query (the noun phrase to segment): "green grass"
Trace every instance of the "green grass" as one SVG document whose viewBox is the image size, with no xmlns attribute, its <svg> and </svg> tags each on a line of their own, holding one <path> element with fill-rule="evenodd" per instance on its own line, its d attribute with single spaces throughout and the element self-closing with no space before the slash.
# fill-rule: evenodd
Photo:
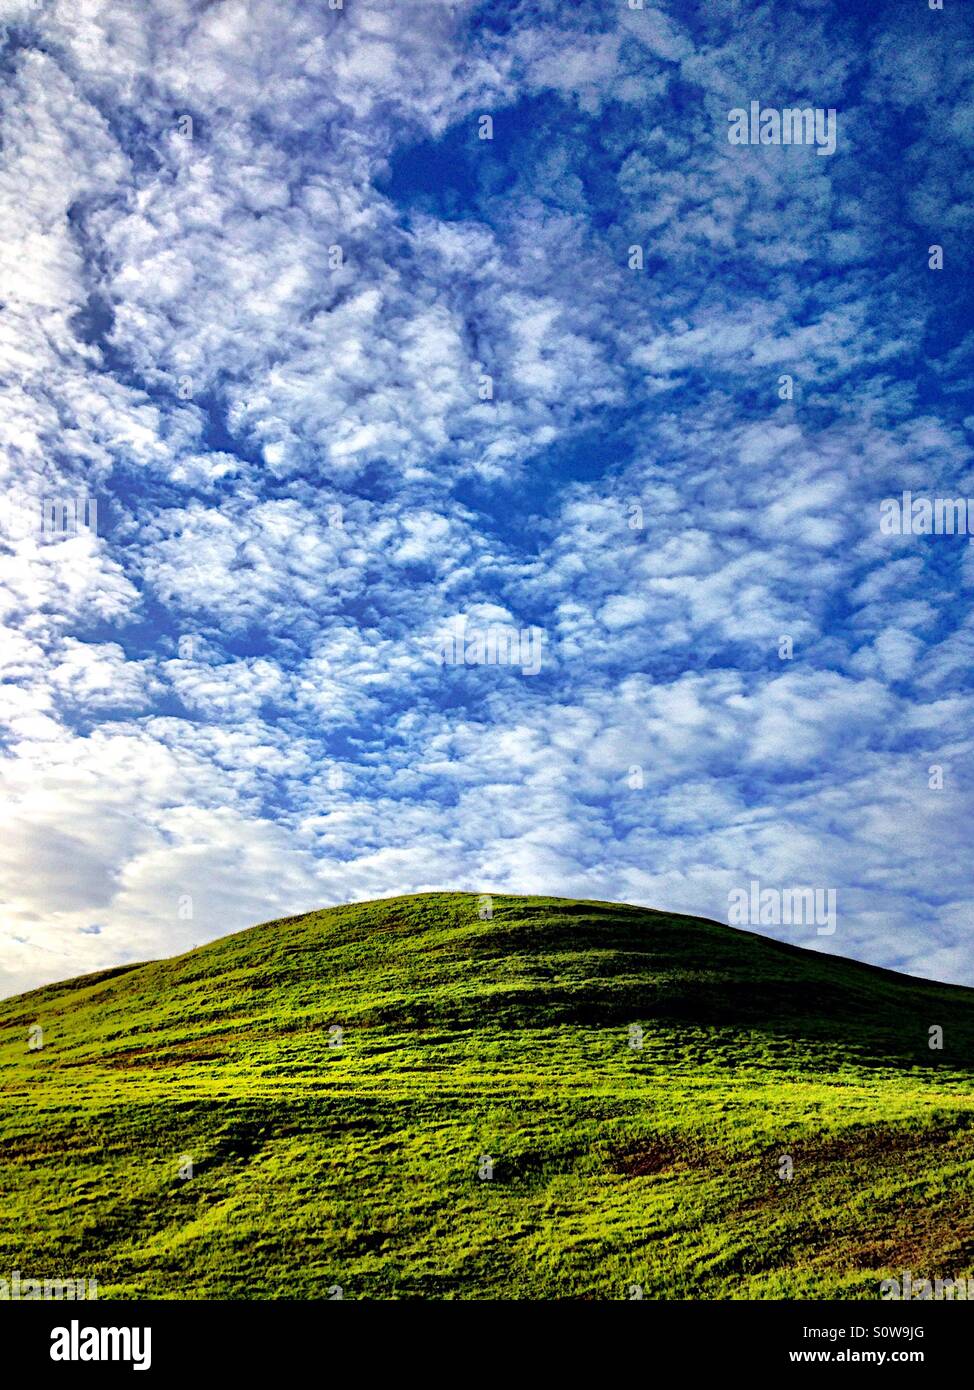
<svg viewBox="0 0 974 1390">
<path fill-rule="evenodd" d="M 974 991 L 933 984 L 799 949 L 698 919 L 604 903 L 494 896 L 492 920 L 480 921 L 473 895 L 427 894 L 321 911 L 256 927 L 176 958 L 90 976 L 0 1002 L 0 1275 L 97 1277 L 102 1297 L 321 1298 L 338 1285 L 346 1298 L 628 1298 L 633 1284 L 648 1298 L 877 1298 L 880 1278 L 909 1268 L 916 1278 L 970 1274 L 973 1261 Z M 930 1026 L 944 1028 L 943 1051 L 928 1048 Z M 28 1050 L 28 1028 L 42 1026 L 44 1047 Z M 493 1158 L 493 1178 L 477 1175 L 483 1154 Z M 642 1027 L 642 1048 L 630 1047 L 630 1024 Z M 794 1162 L 791 1180 L 778 1176 L 783 1154 Z"/>
</svg>

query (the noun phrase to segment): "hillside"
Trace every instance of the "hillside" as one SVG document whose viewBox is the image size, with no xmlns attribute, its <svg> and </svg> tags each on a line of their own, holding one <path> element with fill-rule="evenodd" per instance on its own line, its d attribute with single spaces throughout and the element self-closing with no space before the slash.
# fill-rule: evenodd
<svg viewBox="0 0 974 1390">
<path fill-rule="evenodd" d="M 339 1286 L 345 1298 L 627 1298 L 636 1284 L 646 1298 L 877 1297 L 880 1278 L 909 1268 L 916 1277 L 973 1273 L 974 990 L 937 985 L 789 946 L 703 920 L 607 903 L 494 896 L 492 920 L 479 920 L 476 896 L 440 892 L 313 912 L 226 937 L 179 957 L 85 977 L 0 1002 L 0 1269 L 34 1277 L 97 1277 L 102 1297 L 326 1297 Z M 943 1027 L 943 1050 L 929 1050 L 931 1026 Z M 31 1026 L 43 1027 L 43 1048 L 27 1047 Z"/>
</svg>

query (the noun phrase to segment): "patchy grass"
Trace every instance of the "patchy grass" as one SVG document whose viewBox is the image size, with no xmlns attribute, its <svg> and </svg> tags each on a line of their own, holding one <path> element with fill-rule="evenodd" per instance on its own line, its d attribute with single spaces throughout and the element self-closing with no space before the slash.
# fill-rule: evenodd
<svg viewBox="0 0 974 1390">
<path fill-rule="evenodd" d="M 974 992 L 915 980 L 701 921 L 613 904 L 495 896 L 493 920 L 480 921 L 473 895 L 431 894 L 331 909 L 256 927 L 181 956 L 60 984 L 0 1003 L 0 1273 L 97 1277 L 103 1296 L 220 1298 L 325 1297 L 337 1285 L 347 1298 L 625 1298 L 636 1283 L 648 1298 L 877 1297 L 880 1278 L 907 1268 L 917 1277 L 970 1275 L 973 1261 Z M 44 1048 L 28 1051 L 28 1028 L 43 1027 Z M 932 1024 L 944 1028 L 943 1051 L 927 1047 Z M 630 1024 L 640 1025 L 642 1047 L 630 1047 Z"/>
</svg>

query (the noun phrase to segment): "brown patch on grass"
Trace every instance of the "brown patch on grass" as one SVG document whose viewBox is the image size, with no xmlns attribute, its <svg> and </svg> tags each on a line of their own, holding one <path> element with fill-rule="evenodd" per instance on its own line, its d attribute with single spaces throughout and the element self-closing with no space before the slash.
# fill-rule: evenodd
<svg viewBox="0 0 974 1390">
<path fill-rule="evenodd" d="M 632 1177 L 659 1175 L 712 1166 L 716 1162 L 727 1162 L 728 1156 L 705 1148 L 697 1141 L 689 1139 L 679 1139 L 669 1136 L 652 1136 L 615 1151 L 610 1157 L 608 1168 L 610 1172 Z"/>
<path fill-rule="evenodd" d="M 974 1273 L 974 1218 L 970 1215 L 970 1198 L 959 1192 L 932 1208 L 915 1206 L 885 1211 L 879 1221 L 873 1216 L 869 1230 L 860 1232 L 857 1240 L 836 1240 L 828 1244 L 822 1253 L 837 1270 L 910 1270 L 917 1279 L 929 1277 L 951 1278 Z"/>
<path fill-rule="evenodd" d="M 779 1150 L 792 1156 L 797 1171 L 799 1164 L 855 1164 L 874 1161 L 885 1163 L 891 1158 L 901 1158 L 910 1153 L 929 1149 L 933 1145 L 944 1145 L 967 1137 L 972 1156 L 974 1156 L 974 1137 L 970 1130 L 970 1116 L 961 1113 L 952 1121 L 918 1127 L 896 1127 L 880 1124 L 861 1126 L 839 1134 L 819 1135 L 792 1141 L 783 1140 Z"/>
<path fill-rule="evenodd" d="M 958 1174 L 945 1184 L 944 1161 L 965 1165 L 974 1157 L 974 1132 L 965 1113 L 950 1119 L 919 1127 L 878 1125 L 861 1126 L 845 1133 L 820 1135 L 782 1143 L 760 1157 L 760 1168 L 766 1177 L 761 1190 L 751 1193 L 728 1214 L 728 1219 L 760 1220 L 777 1214 L 781 1219 L 779 1241 L 764 1263 L 768 1266 L 786 1244 L 795 1256 L 843 1273 L 874 1272 L 877 1282 L 888 1270 L 912 1270 L 917 1278 L 965 1276 L 974 1264 L 974 1222 L 969 1181 Z M 795 1176 L 790 1182 L 773 1177 L 781 1153 L 792 1155 Z M 819 1196 L 810 1221 L 805 1200 L 810 1183 Z M 799 1228 L 791 1224 L 798 1210 L 806 1217 Z M 868 1203 L 857 1203 L 858 1196 L 872 1192 Z M 944 1184 L 933 1193 L 926 1182 Z M 893 1190 L 882 1191 L 892 1178 Z"/>
<path fill-rule="evenodd" d="M 204 1039 L 188 1039 L 176 1042 L 168 1040 L 164 1046 L 145 1045 L 126 1048 L 97 1059 L 81 1058 L 72 1064 L 81 1067 L 94 1065 L 112 1069 L 168 1067 L 189 1062 L 232 1061 L 231 1050 L 217 1042 L 208 1042 Z"/>
</svg>

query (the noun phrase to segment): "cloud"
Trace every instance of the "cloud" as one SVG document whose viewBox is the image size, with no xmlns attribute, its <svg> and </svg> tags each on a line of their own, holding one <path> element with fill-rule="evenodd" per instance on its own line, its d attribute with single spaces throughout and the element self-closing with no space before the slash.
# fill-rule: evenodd
<svg viewBox="0 0 974 1390">
<path fill-rule="evenodd" d="M 435 887 L 575 894 L 725 916 L 728 890 L 753 878 L 837 888 L 839 931 L 801 944 L 974 983 L 964 833 L 970 822 L 972 620 L 968 538 L 882 535 L 878 503 L 901 492 L 971 496 L 969 295 L 961 264 L 972 226 L 970 40 L 912 15 L 856 14 L 827 3 L 778 14 L 756 4 L 695 9 L 517 5 L 500 17 L 471 4 L 382 8 L 232 0 L 220 5 L 8 1 L 2 185 L 11 206 L 0 284 L 4 514 L 0 519 L 0 778 L 4 785 L 2 985 L 9 989 L 185 947 L 252 922 L 319 904 Z M 728 145 L 727 109 L 752 99 L 839 108 L 838 151 Z M 452 619 L 542 631 L 542 667 L 437 665 L 430 644 Z M 49 535 L 40 504 L 95 499 L 98 525 L 79 534 Z M 946 245 L 945 271 L 927 269 L 930 242 Z"/>
</svg>

